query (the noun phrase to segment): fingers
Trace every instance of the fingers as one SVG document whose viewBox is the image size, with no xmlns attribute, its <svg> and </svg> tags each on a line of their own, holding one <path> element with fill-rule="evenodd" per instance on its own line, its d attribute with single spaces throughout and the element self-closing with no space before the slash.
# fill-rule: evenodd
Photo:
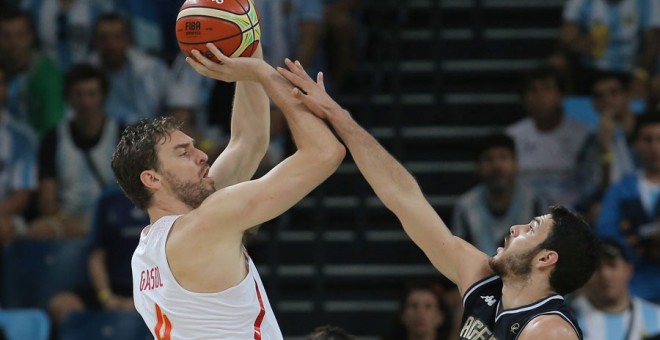
<svg viewBox="0 0 660 340">
<path fill-rule="evenodd" d="M 292 62 L 290 59 L 286 58 L 285 63 L 291 72 L 292 72 L 303 79 L 308 80 L 312 80 L 298 61 Z"/>
<path fill-rule="evenodd" d="M 295 86 L 298 87 L 302 88 L 305 84 L 305 80 L 301 78 L 292 72 L 281 67 L 277 67 L 277 71 L 286 79 Z"/>
<path fill-rule="evenodd" d="M 318 72 L 317 77 L 317 83 L 324 92 L 326 92 L 325 91 L 324 81 L 323 72 Z"/>
<path fill-rule="evenodd" d="M 198 73 L 206 76 L 210 76 L 210 72 L 208 68 L 201 64 L 194 58 L 190 57 L 186 57 L 186 60 L 195 70 Z"/>
<path fill-rule="evenodd" d="M 219 61 L 221 65 L 222 64 L 229 62 L 230 62 L 231 59 L 223 54 L 213 43 L 207 43 L 206 46 L 213 54 Z"/>
</svg>

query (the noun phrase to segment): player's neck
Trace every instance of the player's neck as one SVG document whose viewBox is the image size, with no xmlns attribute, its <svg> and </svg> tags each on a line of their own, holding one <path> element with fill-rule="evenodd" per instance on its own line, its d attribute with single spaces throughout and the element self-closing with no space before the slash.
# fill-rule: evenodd
<svg viewBox="0 0 660 340">
<path fill-rule="evenodd" d="M 188 206 L 179 200 L 172 198 L 160 198 L 155 195 L 153 198 L 154 202 L 151 207 L 147 209 L 150 219 L 150 223 L 154 223 L 159 219 L 165 216 L 186 214 L 193 209 Z"/>
<path fill-rule="evenodd" d="M 554 293 L 548 286 L 547 282 L 543 282 L 536 278 L 530 277 L 525 280 L 507 279 L 503 279 L 504 284 L 502 290 L 502 310 L 506 310 L 521 307 L 538 301 Z"/>
</svg>

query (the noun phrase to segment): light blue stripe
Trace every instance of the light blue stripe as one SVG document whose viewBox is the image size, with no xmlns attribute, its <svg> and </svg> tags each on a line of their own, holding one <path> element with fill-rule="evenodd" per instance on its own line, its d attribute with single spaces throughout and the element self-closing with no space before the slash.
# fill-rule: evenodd
<svg viewBox="0 0 660 340">
<path fill-rule="evenodd" d="M 659 307 L 654 308 L 649 304 L 643 303 L 641 307 L 642 316 L 643 322 L 643 328 L 646 334 L 654 334 L 660 332 L 660 325 L 658 325 L 659 317 L 659 311 L 660 313 Z"/>
<path fill-rule="evenodd" d="M 605 318 L 606 324 L 606 332 L 608 339 L 613 339 L 611 340 L 617 339 L 619 340 L 624 338 L 625 334 L 624 332 L 625 330 L 623 323 L 623 319 L 622 314 L 616 314 L 612 315 L 606 314 Z"/>
</svg>

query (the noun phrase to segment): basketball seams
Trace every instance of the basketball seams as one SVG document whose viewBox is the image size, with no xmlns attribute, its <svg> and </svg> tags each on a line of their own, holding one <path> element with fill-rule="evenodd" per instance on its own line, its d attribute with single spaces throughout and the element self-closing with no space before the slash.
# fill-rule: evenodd
<svg viewBox="0 0 660 340">
<path fill-rule="evenodd" d="M 232 4 L 229 0 L 225 0 L 227 7 L 223 8 L 199 5 L 197 4 L 183 8 L 180 10 L 176 20 L 177 32 L 177 39 L 182 50 L 189 52 L 189 49 L 198 48 L 205 50 L 202 46 L 208 43 L 213 43 L 217 46 L 224 45 L 221 49 L 227 56 L 247 56 L 251 55 L 260 39 L 260 18 L 252 0 L 243 0 L 244 4 L 239 0 L 234 0 Z M 216 40 L 212 33 L 205 37 L 213 40 L 201 41 L 185 41 L 185 37 L 181 37 L 184 41 L 179 40 L 179 34 L 184 34 L 183 26 L 196 19 L 211 22 L 222 21 L 226 23 L 231 23 L 231 32 L 224 33 L 234 33 Z M 202 33 L 198 38 L 203 38 L 207 33 Z M 210 23 L 208 25 L 220 25 Z M 223 29 L 230 29 L 228 26 Z M 194 40 L 192 36 L 188 38 Z M 228 50 L 232 50 L 230 54 Z"/>
</svg>

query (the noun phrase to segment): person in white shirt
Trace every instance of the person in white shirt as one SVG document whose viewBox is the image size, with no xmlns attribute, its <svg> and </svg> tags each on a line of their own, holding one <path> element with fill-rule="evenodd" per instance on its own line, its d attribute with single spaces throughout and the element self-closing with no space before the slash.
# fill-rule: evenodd
<svg viewBox="0 0 660 340">
<path fill-rule="evenodd" d="M 612 340 L 645 339 L 654 336 L 660 336 L 660 306 L 631 295 L 629 288 L 629 283 L 632 277 L 633 266 L 629 257 L 622 246 L 612 239 L 602 239 L 598 251 L 600 263 L 593 275 L 584 287 L 584 294 L 575 299 L 571 304 L 582 327 L 585 340 Z"/>
<path fill-rule="evenodd" d="M 207 163 L 207 156 L 195 146 L 194 140 L 180 131 L 171 117 L 142 121 L 126 129 L 113 157 L 112 168 L 121 187 L 136 205 L 147 210 L 151 224 L 143 230 L 140 241 L 132 260 L 134 301 L 136 307 L 156 339 L 283 339 L 258 273 L 242 244 L 243 235 L 246 230 L 276 217 L 294 205 L 335 171 L 345 155 L 345 150 L 325 124 L 290 95 L 294 87 L 261 59 L 263 55 L 260 47 L 256 53 L 257 58 L 227 58 L 211 43 L 209 48 L 221 62 L 217 65 L 196 51 L 188 61 L 200 74 L 227 82 L 238 81 L 232 117 L 232 134 L 228 146 L 210 167 Z M 251 180 L 268 147 L 269 105 L 267 94 L 283 111 L 298 149 L 295 153 L 259 179 Z"/>
<path fill-rule="evenodd" d="M 565 116 L 562 109 L 563 93 L 563 81 L 557 72 L 550 68 L 543 67 L 531 70 L 526 74 L 523 84 L 522 101 L 528 116 L 508 127 L 505 132 L 515 140 L 519 172 L 521 182 L 531 185 L 550 200 L 554 204 L 570 206 L 574 205 L 582 195 L 579 177 L 580 173 L 577 168 L 579 157 L 584 148 L 590 132 L 588 127 Z"/>
</svg>

